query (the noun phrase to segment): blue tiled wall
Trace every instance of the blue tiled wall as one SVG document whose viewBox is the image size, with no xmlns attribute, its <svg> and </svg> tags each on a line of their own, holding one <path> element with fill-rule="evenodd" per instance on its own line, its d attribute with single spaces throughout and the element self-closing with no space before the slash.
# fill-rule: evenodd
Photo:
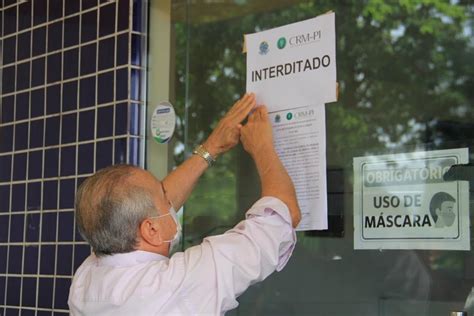
<svg viewBox="0 0 474 316">
<path fill-rule="evenodd" d="M 67 315 L 67 296 L 73 272 L 90 252 L 90 248 L 81 238 L 75 228 L 73 204 L 76 187 L 89 175 L 101 168 L 116 163 L 143 164 L 141 151 L 143 140 L 141 122 L 143 102 L 141 89 L 143 70 L 142 46 L 146 38 L 142 28 L 143 6 L 146 1 L 122 0 L 117 1 L 91 0 L 34 0 L 24 1 L 0 0 L 1 12 L 1 33 L 0 161 L 0 315 Z"/>
</svg>

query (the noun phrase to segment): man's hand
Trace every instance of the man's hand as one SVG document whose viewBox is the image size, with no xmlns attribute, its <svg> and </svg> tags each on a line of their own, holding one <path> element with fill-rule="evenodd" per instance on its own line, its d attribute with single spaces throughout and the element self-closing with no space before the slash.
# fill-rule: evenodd
<svg viewBox="0 0 474 316">
<path fill-rule="evenodd" d="M 204 148 L 214 157 L 234 147 L 239 141 L 240 135 L 240 131 L 242 127 L 241 123 L 255 106 L 255 98 L 254 94 L 246 94 L 240 100 L 235 103 L 224 117 L 220 121 L 217 126 L 208 138 L 203 144 Z M 199 178 L 209 165 L 200 157 L 193 155 L 170 173 L 163 181 L 163 183 L 167 191 L 168 198 L 173 202 L 174 206 L 178 209 L 183 205 L 191 193 Z"/>
<path fill-rule="evenodd" d="M 290 212 L 293 227 L 297 227 L 301 219 L 301 215 L 297 200 L 295 189 L 291 179 L 276 152 L 273 144 L 272 129 L 267 110 L 265 106 L 260 106 L 250 115 L 247 124 L 241 130 L 241 140 L 245 149 L 252 157 L 259 173 L 262 189 L 262 196 L 270 196 L 278 198 L 286 204 Z"/>
<path fill-rule="evenodd" d="M 237 101 L 220 121 L 209 137 L 203 144 L 204 148 L 214 157 L 229 150 L 239 143 L 240 131 L 242 127 L 241 122 L 247 117 L 249 113 L 255 106 L 255 96 L 252 92 L 251 94 L 245 94 L 241 99 Z"/>
<path fill-rule="evenodd" d="M 264 106 L 259 106 L 249 117 L 247 124 L 241 129 L 241 140 L 245 150 L 254 158 L 269 152 L 274 151 L 272 132 L 272 128 L 269 120 L 267 108 Z"/>
</svg>

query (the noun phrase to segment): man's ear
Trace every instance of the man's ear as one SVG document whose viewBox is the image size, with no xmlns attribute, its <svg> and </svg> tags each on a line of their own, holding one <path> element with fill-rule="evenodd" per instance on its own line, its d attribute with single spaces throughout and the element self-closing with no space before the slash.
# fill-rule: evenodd
<svg viewBox="0 0 474 316">
<path fill-rule="evenodd" d="M 162 244 L 163 243 L 161 235 L 159 230 L 157 224 L 150 220 L 151 219 L 146 219 L 141 222 L 139 229 L 141 237 L 143 241 L 154 246 L 158 246 Z"/>
</svg>

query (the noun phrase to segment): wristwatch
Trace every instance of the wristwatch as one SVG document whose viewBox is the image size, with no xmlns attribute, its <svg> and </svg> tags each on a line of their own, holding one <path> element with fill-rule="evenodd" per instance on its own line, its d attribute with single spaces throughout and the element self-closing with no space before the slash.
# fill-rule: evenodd
<svg viewBox="0 0 474 316">
<path fill-rule="evenodd" d="M 209 166 L 213 166 L 212 165 L 216 160 L 204 147 L 203 145 L 199 145 L 194 149 L 193 154 L 197 155 L 201 157 L 207 162 Z"/>
</svg>

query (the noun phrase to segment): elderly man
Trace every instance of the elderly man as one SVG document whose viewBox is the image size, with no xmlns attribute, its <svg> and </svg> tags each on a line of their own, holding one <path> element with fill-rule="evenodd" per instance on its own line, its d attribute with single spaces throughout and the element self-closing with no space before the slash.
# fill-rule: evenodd
<svg viewBox="0 0 474 316">
<path fill-rule="evenodd" d="M 86 259 L 76 272 L 71 286 L 68 303 L 72 315 L 219 315 L 238 306 L 237 297 L 251 285 L 264 279 L 274 271 L 280 271 L 289 259 L 296 241 L 295 228 L 300 221 L 300 213 L 293 184 L 277 155 L 273 146 L 272 132 L 266 108 L 262 106 L 255 108 L 255 98 L 253 94 L 246 94 L 227 113 L 203 145 L 198 147 L 192 156 L 160 182 L 149 173 L 136 167 L 124 165 L 113 166 L 100 171 L 86 180 L 79 188 L 76 199 L 76 212 L 79 229 L 84 238 L 90 243 L 94 253 Z M 262 187 L 262 197 L 248 211 L 245 219 L 224 234 L 205 238 L 201 244 L 169 257 L 171 248 L 177 243 L 181 230 L 174 208 L 182 205 L 190 194 L 199 177 L 216 157 L 235 146 L 240 140 L 256 164 Z M 249 117 L 245 127 L 240 123 Z"/>
</svg>

